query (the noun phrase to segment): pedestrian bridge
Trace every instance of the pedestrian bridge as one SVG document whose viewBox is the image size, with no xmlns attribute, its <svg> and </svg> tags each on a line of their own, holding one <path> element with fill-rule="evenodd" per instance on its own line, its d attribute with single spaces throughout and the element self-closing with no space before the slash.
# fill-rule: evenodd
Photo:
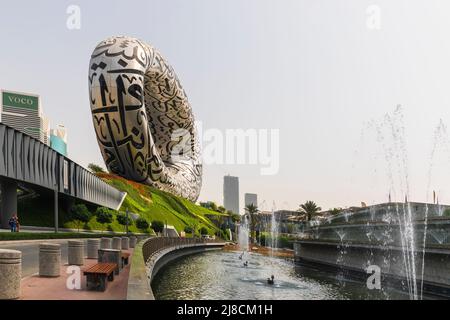
<svg viewBox="0 0 450 320">
<path fill-rule="evenodd" d="M 127 194 L 114 188 L 81 166 L 32 137 L 0 123 L 0 220 L 2 228 L 7 228 L 10 217 L 17 213 L 17 192 L 18 184 L 24 184 L 31 188 L 35 187 L 51 191 L 57 195 L 56 200 L 60 197 L 82 200 L 92 204 L 118 210 Z"/>
</svg>

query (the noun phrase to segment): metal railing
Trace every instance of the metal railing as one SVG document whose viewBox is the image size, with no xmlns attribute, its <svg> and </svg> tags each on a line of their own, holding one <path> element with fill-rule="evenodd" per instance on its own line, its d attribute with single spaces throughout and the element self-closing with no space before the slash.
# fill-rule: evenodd
<svg viewBox="0 0 450 320">
<path fill-rule="evenodd" d="M 190 238 L 168 237 L 157 237 L 149 239 L 144 243 L 142 249 L 145 263 L 151 256 L 160 251 L 171 247 L 184 246 L 193 246 L 211 243 L 223 243 L 223 240 L 206 239 L 198 238 Z"/>
<path fill-rule="evenodd" d="M 98 205 L 118 210 L 125 198 L 126 194 L 113 187 L 89 171 L 68 158 L 59 153 L 40 141 L 30 136 L 0 122 L 0 177 L 4 177 L 20 183 L 24 183 L 38 186 Z"/>
</svg>

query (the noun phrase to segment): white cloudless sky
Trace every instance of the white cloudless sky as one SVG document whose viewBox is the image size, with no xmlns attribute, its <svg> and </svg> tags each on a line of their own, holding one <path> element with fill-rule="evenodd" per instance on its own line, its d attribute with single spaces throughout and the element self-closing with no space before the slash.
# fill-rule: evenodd
<svg viewBox="0 0 450 320">
<path fill-rule="evenodd" d="M 87 77 L 89 57 L 96 44 L 108 36 L 117 35 L 135 36 L 155 46 L 173 66 L 187 93 L 197 120 L 203 121 L 203 129 L 280 129 L 280 172 L 273 176 L 260 176 L 260 167 L 249 165 L 205 165 L 203 187 L 200 200 L 213 200 L 222 204 L 223 176 L 229 173 L 240 177 L 241 207 L 244 192 L 257 193 L 263 209 L 270 209 L 274 200 L 277 208 L 296 208 L 305 200 L 314 200 L 325 209 L 385 201 L 392 186 L 388 182 L 389 174 L 376 139 L 361 140 L 361 133 L 367 122 L 393 112 L 397 105 L 401 105 L 404 118 L 410 200 L 427 201 L 428 184 L 439 192 L 440 202 L 450 202 L 450 155 L 445 152 L 444 143 L 439 141 L 439 152 L 431 159 L 434 130 L 440 120 L 448 124 L 450 118 L 450 1 L 393 0 L 379 1 L 351 0 L 169 0 L 147 1 L 17 1 L 0 2 L 0 88 L 40 94 L 45 114 L 49 116 L 53 125 L 61 123 L 68 127 L 69 156 L 84 166 L 91 162 L 103 163 L 93 129 L 88 98 Z M 78 5 L 81 10 L 81 30 L 68 30 L 66 26 L 68 5 Z M 381 10 L 381 30 L 367 29 L 367 7 L 376 4 Z"/>
</svg>

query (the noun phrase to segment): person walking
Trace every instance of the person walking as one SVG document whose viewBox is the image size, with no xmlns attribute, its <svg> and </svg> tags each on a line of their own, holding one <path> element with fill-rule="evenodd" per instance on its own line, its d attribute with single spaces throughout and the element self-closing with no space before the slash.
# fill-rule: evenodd
<svg viewBox="0 0 450 320">
<path fill-rule="evenodd" d="M 11 232 L 15 232 L 16 230 L 16 223 L 14 217 L 11 217 L 9 221 L 9 225 L 10 225 Z"/>
<path fill-rule="evenodd" d="M 20 232 L 20 224 L 18 216 L 15 217 L 16 225 L 16 232 Z"/>
</svg>

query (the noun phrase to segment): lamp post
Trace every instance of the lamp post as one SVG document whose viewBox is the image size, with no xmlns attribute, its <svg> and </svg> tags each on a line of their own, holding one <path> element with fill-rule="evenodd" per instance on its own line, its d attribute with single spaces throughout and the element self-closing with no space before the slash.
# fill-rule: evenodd
<svg viewBox="0 0 450 320">
<path fill-rule="evenodd" d="M 59 229 L 58 224 L 59 224 L 58 213 L 58 185 L 59 184 L 55 183 L 54 194 L 54 217 L 55 229 L 55 233 L 58 233 Z"/>
<path fill-rule="evenodd" d="M 127 207 L 126 209 L 126 232 L 127 236 L 129 233 L 128 229 L 129 219 L 129 211 Z"/>
<path fill-rule="evenodd" d="M 167 225 L 168 227 L 167 220 L 165 220 L 165 230 L 164 234 L 165 232 L 165 237 L 168 237 L 168 232 Z"/>
</svg>

